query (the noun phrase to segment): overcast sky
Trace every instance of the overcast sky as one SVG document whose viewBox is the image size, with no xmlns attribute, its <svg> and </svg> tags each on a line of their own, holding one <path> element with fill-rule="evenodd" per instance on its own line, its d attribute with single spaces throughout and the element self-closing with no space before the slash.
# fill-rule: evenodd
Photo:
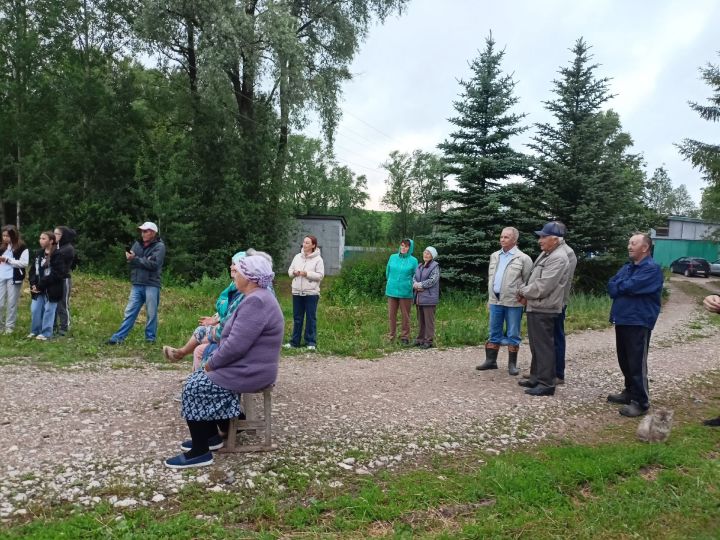
<svg viewBox="0 0 720 540">
<path fill-rule="evenodd" d="M 370 208 L 379 209 L 387 173 L 379 166 L 393 149 L 408 152 L 418 149 L 436 151 L 436 145 L 448 136 L 453 127 L 446 119 L 455 115 L 452 103 L 459 95 L 458 79 L 469 79 L 469 62 L 477 57 L 490 30 L 498 46 L 507 49 L 502 69 L 514 75 L 519 103 L 515 111 L 527 113 L 526 125 L 552 120 L 541 102 L 553 98 L 552 83 L 560 67 L 566 66 L 572 57 L 569 50 L 581 35 L 589 44 L 596 63 L 601 64 L 596 74 L 612 78 L 610 89 L 616 96 L 608 105 L 619 113 L 624 130 L 630 133 L 635 143 L 633 151 L 643 154 L 649 174 L 664 163 L 675 186 L 685 183 L 692 197 L 699 203 L 703 183 L 699 173 L 681 159 L 674 145 L 686 137 L 712 142 L 720 141 L 720 124 L 703 121 L 688 107 L 688 100 L 706 102 L 713 90 L 699 79 L 699 67 L 710 62 L 720 64 L 720 3 L 715 0 L 672 1 L 668 0 L 507 0 L 501 3 L 476 0 L 411 0 L 403 14 L 372 28 L 351 68 L 354 79 L 345 85 L 342 103 L 343 117 L 338 129 L 335 149 L 338 161 L 367 176 L 371 198 Z M 525 151 L 532 130 L 514 142 L 516 149 Z M 309 134 L 317 134 L 317 129 L 309 128 Z"/>
</svg>

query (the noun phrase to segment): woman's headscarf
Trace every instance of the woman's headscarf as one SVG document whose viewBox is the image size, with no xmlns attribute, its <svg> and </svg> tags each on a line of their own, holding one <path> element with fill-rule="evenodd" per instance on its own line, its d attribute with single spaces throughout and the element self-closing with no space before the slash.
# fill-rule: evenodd
<svg viewBox="0 0 720 540">
<path fill-rule="evenodd" d="M 262 288 L 267 288 L 271 285 L 275 275 L 269 262 L 264 257 L 255 255 L 256 256 L 247 256 L 238 261 L 235 265 L 236 270 L 242 274 L 247 280 L 255 283 Z"/>
</svg>

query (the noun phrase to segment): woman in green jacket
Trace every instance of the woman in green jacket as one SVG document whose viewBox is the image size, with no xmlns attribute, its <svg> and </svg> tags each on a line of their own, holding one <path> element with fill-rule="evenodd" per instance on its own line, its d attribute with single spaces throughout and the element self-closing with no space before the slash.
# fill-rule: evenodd
<svg viewBox="0 0 720 540">
<path fill-rule="evenodd" d="M 398 252 L 390 256 L 386 268 L 386 295 L 388 299 L 389 327 L 389 340 L 396 339 L 398 307 L 401 313 L 401 342 L 404 346 L 409 344 L 410 326 L 410 311 L 413 295 L 412 280 L 419 261 L 412 254 L 414 246 L 413 240 L 404 238 L 401 242 Z"/>
</svg>

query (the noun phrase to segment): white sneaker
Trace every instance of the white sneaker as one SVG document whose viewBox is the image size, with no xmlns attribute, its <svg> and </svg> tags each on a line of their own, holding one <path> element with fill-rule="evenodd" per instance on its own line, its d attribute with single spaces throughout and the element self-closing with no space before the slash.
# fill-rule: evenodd
<svg viewBox="0 0 720 540">
<path fill-rule="evenodd" d="M 31 333 L 27 335 L 26 338 L 31 339 L 36 337 L 37 336 L 33 333 Z"/>
<path fill-rule="evenodd" d="M 38 335 L 34 338 L 37 340 L 43 341 L 47 341 L 48 339 L 48 338 L 42 335 Z"/>
<path fill-rule="evenodd" d="M 307 348 L 307 350 L 311 351 L 315 351 L 316 350 L 316 346 L 312 345 L 308 345 Z"/>
<path fill-rule="evenodd" d="M 294 348 L 294 346 L 290 343 L 285 343 L 283 346 L 283 348 L 288 349 Z"/>
</svg>

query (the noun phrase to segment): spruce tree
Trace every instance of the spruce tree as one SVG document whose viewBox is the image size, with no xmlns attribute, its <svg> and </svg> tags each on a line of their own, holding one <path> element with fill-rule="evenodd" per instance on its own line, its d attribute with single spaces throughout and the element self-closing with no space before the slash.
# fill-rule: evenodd
<svg viewBox="0 0 720 540">
<path fill-rule="evenodd" d="M 715 220 L 720 219 L 720 142 L 710 143 L 685 138 L 679 146 L 680 154 L 702 172 L 709 186 L 703 190 L 702 203 L 702 217 L 707 220 Z M 720 121 L 720 65 L 709 64 L 701 69 L 701 77 L 713 90 L 713 96 L 708 100 L 709 104 L 701 104 L 694 102 L 690 102 L 691 108 L 695 111 L 705 120 L 715 122 Z"/>
<path fill-rule="evenodd" d="M 530 147 L 536 151 L 539 159 L 538 168 L 533 179 L 544 203 L 543 211 L 545 219 L 559 219 L 567 225 L 569 244 L 581 254 L 594 254 L 624 251 L 629 233 L 647 226 L 647 213 L 643 211 L 642 201 L 644 177 L 639 156 L 628 153 L 632 145 L 631 137 L 622 130 L 619 116 L 611 110 L 603 110 L 603 106 L 613 97 L 609 90 L 609 79 L 596 77 L 597 64 L 593 64 L 588 44 L 580 37 L 572 48 L 573 58 L 569 66 L 560 70 L 560 78 L 554 81 L 555 99 L 545 103 L 547 109 L 554 115 L 555 123 L 537 124 L 537 133 Z"/>
<path fill-rule="evenodd" d="M 454 179 L 456 186 L 444 195 L 450 207 L 437 217 L 437 229 L 433 240 L 442 256 L 443 277 L 457 286 L 482 290 L 487 276 L 487 267 L 490 254 L 498 249 L 498 241 L 502 227 L 519 225 L 505 221 L 509 210 L 506 184 L 509 179 L 527 176 L 530 161 L 528 157 L 514 150 L 510 144 L 510 138 L 527 130 L 520 123 L 525 115 L 511 112 L 518 100 L 514 94 L 515 80 L 500 69 L 505 50 L 498 50 L 491 34 L 486 40 L 486 47 L 471 64 L 472 76 L 468 81 L 459 81 L 462 88 L 459 100 L 453 103 L 458 115 L 449 121 L 458 128 L 438 147 L 443 153 L 446 173 Z"/>
</svg>

